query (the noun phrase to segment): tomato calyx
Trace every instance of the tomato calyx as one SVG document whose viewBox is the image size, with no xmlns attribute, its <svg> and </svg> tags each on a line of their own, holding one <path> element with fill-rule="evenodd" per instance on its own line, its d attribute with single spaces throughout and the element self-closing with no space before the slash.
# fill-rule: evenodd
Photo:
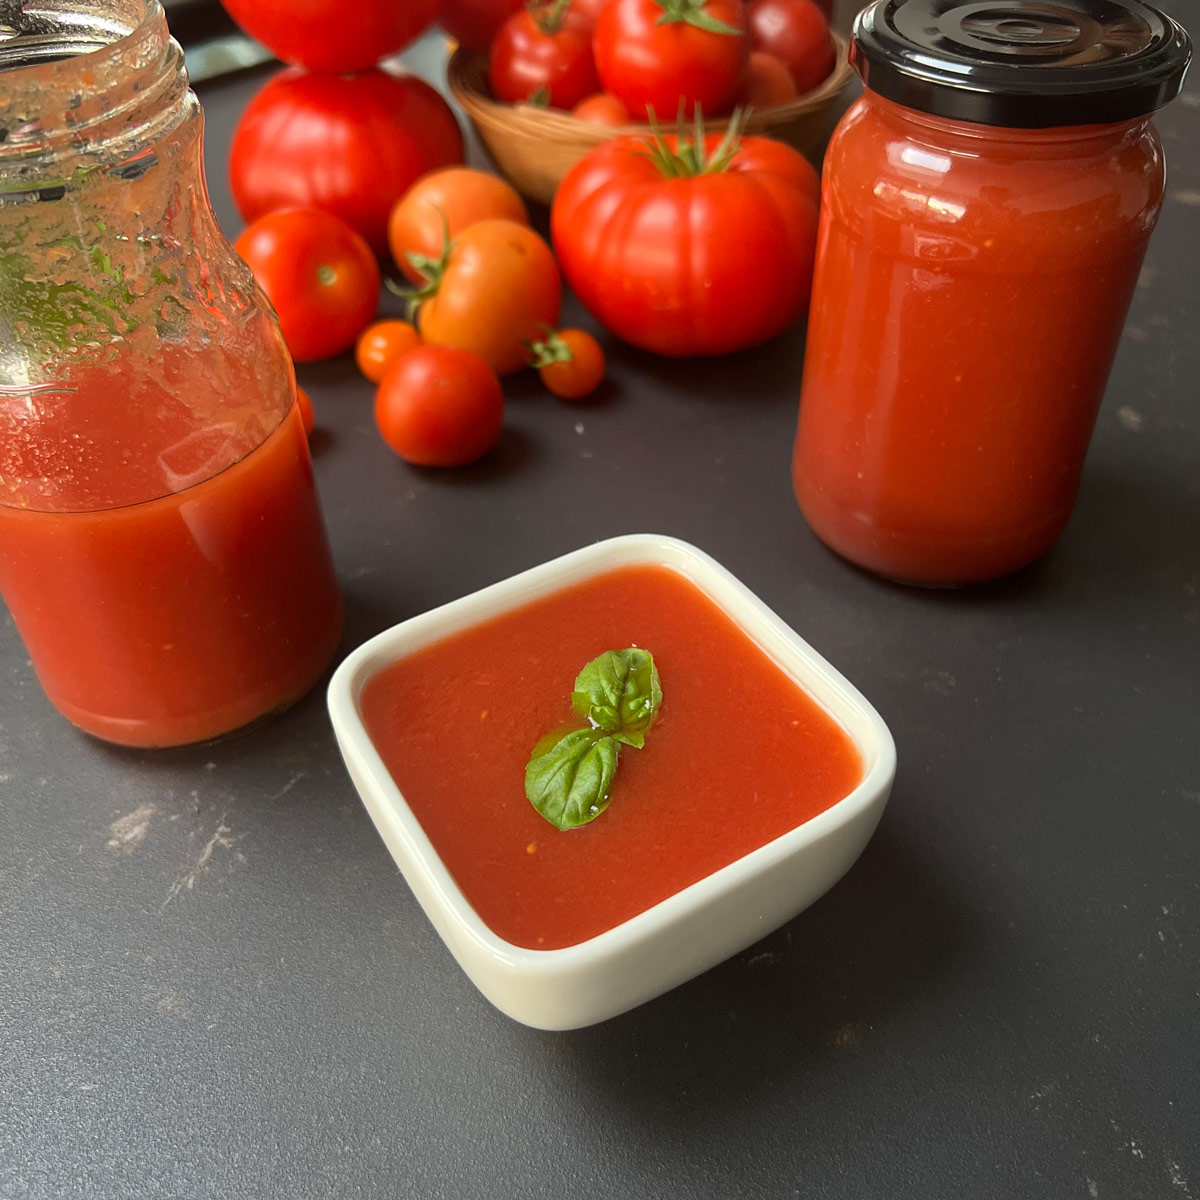
<svg viewBox="0 0 1200 1200">
<path fill-rule="evenodd" d="M 410 252 L 404 256 L 423 281 L 416 288 L 405 288 L 389 280 L 384 280 L 388 290 L 406 301 L 406 316 L 409 323 L 414 323 L 418 310 L 423 302 L 437 295 L 444 276 L 450 265 L 452 245 L 448 221 L 444 212 L 438 208 L 442 226 L 442 250 L 438 257 Z"/>
<path fill-rule="evenodd" d="M 681 115 L 674 150 L 669 146 L 653 112 L 648 113 L 651 127 L 651 138 L 644 153 L 656 166 L 664 178 L 687 178 L 727 171 L 740 148 L 742 131 L 746 116 L 746 109 L 735 109 L 729 120 L 724 136 L 711 153 L 707 152 L 702 112 L 697 108 L 690 136 Z"/>
<path fill-rule="evenodd" d="M 538 370 L 557 363 L 570 362 L 575 360 L 575 355 L 568 343 L 551 327 L 543 326 L 546 335 L 543 340 L 524 343 L 530 352 L 529 365 Z"/>
<path fill-rule="evenodd" d="M 568 13 L 571 0 L 552 0 L 548 3 L 543 0 L 531 0 L 526 5 L 526 9 L 539 31 L 548 37 L 552 37 L 562 31 Z"/>
<path fill-rule="evenodd" d="M 661 25 L 677 23 L 685 23 L 709 32 L 726 36 L 743 36 L 743 31 L 714 17 L 706 11 L 707 0 L 654 0 L 663 11 L 663 15 L 657 19 L 656 24 Z"/>
</svg>

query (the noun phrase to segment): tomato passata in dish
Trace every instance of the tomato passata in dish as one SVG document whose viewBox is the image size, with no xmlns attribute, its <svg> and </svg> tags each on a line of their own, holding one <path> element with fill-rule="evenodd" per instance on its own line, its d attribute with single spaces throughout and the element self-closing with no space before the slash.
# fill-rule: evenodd
<svg viewBox="0 0 1200 1200">
<path fill-rule="evenodd" d="M 547 950 L 574 945 L 610 929 L 794 828 L 844 798 L 862 779 L 862 757 L 849 735 L 688 578 L 669 567 L 641 564 L 608 571 L 417 650 L 383 669 L 367 683 L 361 702 L 365 725 L 378 751 L 444 864 L 482 920 L 500 937 L 519 946 Z M 560 832 L 536 812 L 524 794 L 524 768 L 535 745 L 549 730 L 579 723 L 570 705 L 573 683 L 581 667 L 610 649 L 636 646 L 652 652 L 661 680 L 664 701 L 644 749 L 622 748 L 608 810 L 583 828 Z"/>
</svg>

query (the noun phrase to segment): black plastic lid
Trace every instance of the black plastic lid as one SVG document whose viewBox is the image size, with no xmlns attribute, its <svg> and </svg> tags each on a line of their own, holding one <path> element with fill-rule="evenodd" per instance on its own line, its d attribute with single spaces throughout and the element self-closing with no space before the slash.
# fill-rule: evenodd
<svg viewBox="0 0 1200 1200">
<path fill-rule="evenodd" d="M 988 125 L 1028 128 L 1116 123 L 1144 116 L 1177 96 L 1192 52 L 1188 33 L 1167 14 L 1133 0 L 875 0 L 855 20 L 850 59 L 867 86 L 875 93 L 913 109 L 953 119 Z"/>
</svg>

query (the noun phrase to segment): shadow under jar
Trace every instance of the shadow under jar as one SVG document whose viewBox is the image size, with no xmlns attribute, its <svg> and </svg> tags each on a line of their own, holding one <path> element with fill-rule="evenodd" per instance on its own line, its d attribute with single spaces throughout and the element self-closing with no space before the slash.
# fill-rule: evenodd
<svg viewBox="0 0 1200 1200">
<path fill-rule="evenodd" d="M 857 17 L 851 55 L 866 91 L 838 125 L 825 158 L 820 228 L 793 469 L 795 493 L 810 527 L 836 552 L 871 571 L 904 582 L 948 586 L 987 580 L 1023 567 L 1049 549 L 1070 517 L 1094 423 L 1164 188 L 1164 155 L 1149 115 L 1179 92 L 1191 51 L 1187 34 L 1170 18 L 1135 0 L 878 0 Z"/>
<path fill-rule="evenodd" d="M 317 681 L 337 646 L 342 604 L 318 503 L 289 357 L 269 306 L 215 224 L 202 174 L 202 116 L 158 0 L 49 0 L 37 6 L 0 0 L 0 588 L 49 700 L 73 723 L 99 738 L 139 747 L 185 744 L 225 735 L 295 701 Z"/>
</svg>

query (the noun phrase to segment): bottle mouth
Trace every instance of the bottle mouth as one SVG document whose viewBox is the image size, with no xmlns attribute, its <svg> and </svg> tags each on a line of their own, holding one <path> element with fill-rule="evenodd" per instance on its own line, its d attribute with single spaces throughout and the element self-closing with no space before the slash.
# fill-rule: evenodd
<svg viewBox="0 0 1200 1200">
<path fill-rule="evenodd" d="M 20 0 L 0 0 L 0 71 L 7 72 L 76 60 L 83 55 L 101 55 L 116 44 L 153 25 L 163 15 L 159 0 L 105 0 L 101 4 L 90 0 L 45 0 L 35 6 Z"/>
<path fill-rule="evenodd" d="M 0 194 L 23 190 L 26 179 L 45 170 L 105 161 L 167 126 L 188 91 L 181 50 L 169 34 L 161 0 L 0 0 Z"/>
</svg>

